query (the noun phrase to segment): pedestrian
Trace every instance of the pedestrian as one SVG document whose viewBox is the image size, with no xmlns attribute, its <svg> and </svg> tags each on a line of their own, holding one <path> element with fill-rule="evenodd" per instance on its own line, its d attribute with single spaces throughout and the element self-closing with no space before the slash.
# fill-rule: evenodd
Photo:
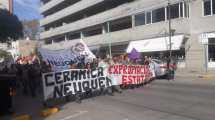
<svg viewBox="0 0 215 120">
<path fill-rule="evenodd" d="M 171 72 L 171 80 L 174 80 L 175 76 L 175 72 L 177 68 L 177 64 L 175 59 L 174 58 L 171 62 L 170 66 Z"/>
<path fill-rule="evenodd" d="M 23 93 L 24 95 L 28 95 L 28 78 L 29 80 L 28 75 L 28 71 L 29 67 L 28 69 L 28 64 L 24 64 L 21 66 L 22 70 L 22 77 L 21 81 L 22 79 Z"/>
<path fill-rule="evenodd" d="M 10 80 L 14 82 L 11 82 L 11 88 L 10 86 L 11 90 L 11 94 L 12 96 L 16 94 L 17 78 L 16 76 L 17 70 L 17 69 L 15 65 L 16 64 L 11 64 L 10 69 L 9 67 L 8 74 L 15 77 L 10 78 L 12 79 Z"/>
<path fill-rule="evenodd" d="M 32 97 L 36 97 L 36 91 L 38 86 L 37 85 L 38 72 L 36 68 L 36 65 L 33 64 L 29 64 L 28 75 L 28 86 Z"/>
<path fill-rule="evenodd" d="M 171 60 L 170 56 L 166 58 L 168 59 L 166 60 L 167 62 L 167 80 L 170 80 L 171 78 L 172 72 L 170 64 Z"/>
<path fill-rule="evenodd" d="M 149 59 L 146 55 L 144 58 L 144 65 L 149 65 Z"/>
<path fill-rule="evenodd" d="M 103 72 L 106 74 L 107 74 L 108 79 L 110 79 L 110 77 L 108 73 L 110 63 L 109 65 L 109 59 L 107 58 L 102 58 L 100 59 L 99 60 L 98 67 L 103 68 Z M 107 94 L 106 93 L 110 95 L 113 95 L 113 92 L 111 87 L 107 87 L 109 88 L 102 88 L 103 92 L 102 90 L 103 94 Z"/>
<path fill-rule="evenodd" d="M 114 93 L 115 92 L 122 93 L 122 90 L 120 86 L 119 79 L 120 79 L 119 76 L 115 75 L 116 74 L 112 74 L 111 73 L 110 78 L 112 82 L 112 92 Z M 109 65 L 110 63 L 110 66 L 119 65 L 118 58 L 117 57 L 113 57 L 113 59 L 114 60 L 110 61 Z"/>
<path fill-rule="evenodd" d="M 149 67 L 151 75 L 151 80 L 154 80 L 156 76 L 155 73 L 155 65 L 152 60 L 150 56 L 148 60 L 149 60 Z"/>
</svg>

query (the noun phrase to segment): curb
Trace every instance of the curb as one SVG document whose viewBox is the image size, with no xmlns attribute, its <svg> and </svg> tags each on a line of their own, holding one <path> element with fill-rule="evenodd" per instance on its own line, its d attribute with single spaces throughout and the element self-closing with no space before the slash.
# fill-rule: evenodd
<svg viewBox="0 0 215 120">
<path fill-rule="evenodd" d="M 215 75 L 201 75 L 200 77 L 205 80 L 215 80 Z"/>
<path fill-rule="evenodd" d="M 55 107 L 51 108 L 45 109 L 41 111 L 41 116 L 43 117 L 47 117 L 56 113 L 60 111 L 59 108 Z"/>
<path fill-rule="evenodd" d="M 178 78 L 176 77 L 181 78 L 189 78 L 193 79 L 206 80 L 214 80 L 215 82 L 215 75 L 211 74 L 205 75 L 199 75 L 201 74 L 197 75 L 185 75 L 179 74 L 181 75 L 177 75 L 174 77 Z"/>
<path fill-rule="evenodd" d="M 41 116 L 43 117 L 47 117 L 56 113 L 60 111 L 59 108 L 55 107 L 51 108 L 43 109 L 40 113 Z M 31 116 L 27 114 L 25 115 L 18 116 L 12 117 L 12 119 L 10 120 L 31 120 Z"/>
<path fill-rule="evenodd" d="M 30 115 L 21 115 L 23 116 L 18 116 L 11 119 L 12 120 L 31 120 L 31 119 Z"/>
</svg>

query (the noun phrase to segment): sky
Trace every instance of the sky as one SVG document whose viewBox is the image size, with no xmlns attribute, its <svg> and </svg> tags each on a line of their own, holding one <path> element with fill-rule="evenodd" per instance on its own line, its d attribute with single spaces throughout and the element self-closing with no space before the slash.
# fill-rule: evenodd
<svg viewBox="0 0 215 120">
<path fill-rule="evenodd" d="M 40 4 L 40 0 L 13 0 L 14 2 L 14 14 L 16 14 L 20 20 L 25 20 L 40 19 L 41 17 L 39 10 Z"/>
</svg>

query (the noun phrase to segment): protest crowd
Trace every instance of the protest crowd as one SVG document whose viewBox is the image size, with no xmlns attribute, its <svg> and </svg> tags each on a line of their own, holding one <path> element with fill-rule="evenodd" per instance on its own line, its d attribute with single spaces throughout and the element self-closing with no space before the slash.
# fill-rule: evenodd
<svg viewBox="0 0 215 120">
<path fill-rule="evenodd" d="M 115 92 L 122 93 L 124 89 L 133 89 L 144 85 L 151 82 L 155 77 L 155 71 L 151 63 L 151 58 L 146 56 L 133 59 L 129 57 L 129 54 L 120 55 L 111 57 L 96 57 L 89 51 L 80 53 L 80 46 L 83 47 L 83 45 L 77 44 L 79 48 L 75 48 L 71 54 L 71 50 L 56 51 L 60 53 L 56 53 L 48 50 L 43 50 L 39 51 L 39 54 L 31 54 L 30 56 L 22 57 L 18 57 L 14 63 L 10 65 L 6 65 L 1 71 L 0 69 L 1 84 L 0 97 L 5 98 L 1 103 L 0 113 L 9 112 L 12 107 L 12 98 L 18 94 L 25 96 L 30 96 L 33 98 L 35 98 L 43 96 L 42 100 L 41 100 L 44 106 L 48 106 L 50 100 L 62 98 L 68 101 L 72 100 L 81 103 L 81 100 L 86 98 L 93 97 L 106 94 L 110 95 L 114 95 Z M 89 59 L 90 56 L 94 56 L 92 57 Z M 73 52 L 76 50 L 77 52 Z"/>
<path fill-rule="evenodd" d="M 52 65 L 46 61 L 42 61 L 40 62 L 38 58 L 34 55 L 34 56 L 19 58 L 17 59 L 16 63 L 11 65 L 10 67 L 6 66 L 0 71 L 1 74 L 12 74 L 16 76 L 14 81 L 13 79 L 13 85 L 14 89 L 21 88 L 24 95 L 30 95 L 35 98 L 37 89 L 42 89 L 41 77 L 42 73 L 52 72 Z M 84 63 L 84 61 L 82 61 L 78 63 L 70 63 L 69 66 L 70 69 L 95 69 L 99 67 L 105 67 L 107 68 L 115 64 L 118 65 L 145 65 L 149 66 L 150 62 L 150 58 L 146 58 L 138 61 L 139 60 L 129 60 L 128 56 L 126 55 L 123 55 L 119 56 L 114 56 L 112 59 L 108 58 L 103 59 L 99 58 L 100 57 L 94 59 L 90 62 Z M 153 71 L 151 71 L 151 74 L 153 74 Z"/>
<path fill-rule="evenodd" d="M 6 66 L 0 71 L 1 74 L 6 74 L 13 75 L 14 77 L 10 79 L 9 90 L 9 95 L 11 96 L 15 95 L 17 91 L 21 91 L 23 95 L 35 97 L 38 95 L 44 94 L 42 92 L 43 87 L 42 84 L 42 74 L 45 73 L 52 72 L 52 65 L 46 61 L 41 61 L 34 55 L 32 55 L 28 57 L 21 57 L 16 60 L 16 63 L 11 65 L 10 67 Z M 140 60 L 129 60 L 128 56 L 126 55 L 122 55 L 120 56 L 115 56 L 111 59 L 112 58 L 101 58 L 99 57 L 95 58 L 90 62 L 85 63 L 84 60 L 79 61 L 81 62 L 75 63 L 71 62 L 69 65 L 70 70 L 71 69 L 84 69 L 93 70 L 99 68 L 97 67 L 102 67 L 107 73 L 107 71 L 110 66 L 117 65 L 145 65 L 149 66 L 150 61 L 151 60 L 147 58 Z M 121 93 L 123 88 L 133 88 L 138 86 L 131 86 L 115 85 L 110 88 L 105 89 L 101 89 L 99 90 L 99 94 L 108 94 L 113 95 L 114 92 L 118 92 Z M 88 91 L 86 91 L 86 94 L 78 94 L 78 96 L 75 96 L 78 103 L 81 99 L 93 94 L 91 90 Z M 10 106 L 7 107 L 11 107 L 12 102 L 11 98 L 8 97 L 4 103 L 9 102 Z M 152 79 L 152 77 L 147 81 L 143 82 L 141 85 L 145 84 L 147 82 Z M 109 75 L 108 77 L 111 79 L 115 79 L 114 78 Z M 67 101 L 69 98 L 67 95 L 66 97 Z M 153 71 L 150 72 L 153 74 Z"/>
</svg>

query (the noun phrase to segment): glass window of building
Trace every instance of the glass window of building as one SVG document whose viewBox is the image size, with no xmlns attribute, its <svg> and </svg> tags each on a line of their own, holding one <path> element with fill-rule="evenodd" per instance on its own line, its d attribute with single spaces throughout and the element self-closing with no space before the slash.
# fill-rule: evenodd
<svg viewBox="0 0 215 120">
<path fill-rule="evenodd" d="M 213 10 L 213 14 L 215 14 L 215 0 L 212 0 L 213 6 L 212 4 Z"/>
<path fill-rule="evenodd" d="M 109 27 L 111 33 L 112 32 L 123 30 L 128 29 L 132 27 L 132 20 L 131 16 L 129 16 L 127 17 L 122 18 L 112 21 L 111 21 L 109 26 L 110 28 Z"/>
<path fill-rule="evenodd" d="M 184 17 L 189 17 L 189 4 L 185 2 L 184 3 Z"/>
<path fill-rule="evenodd" d="M 145 25 L 145 13 L 140 13 L 142 14 L 135 15 L 135 26 L 144 25 Z"/>
<path fill-rule="evenodd" d="M 50 38 L 49 40 L 45 40 L 45 44 L 48 45 L 48 44 L 52 44 L 52 40 Z"/>
<path fill-rule="evenodd" d="M 160 9 L 153 10 L 152 13 L 152 23 L 163 21 L 165 20 L 165 8 L 158 8 Z"/>
<path fill-rule="evenodd" d="M 146 19 L 147 21 L 146 22 L 147 24 L 151 24 L 151 12 L 152 11 L 146 13 Z"/>
<path fill-rule="evenodd" d="M 215 62 L 215 38 L 210 38 L 208 42 L 209 42 L 208 49 L 208 61 L 211 62 Z"/>
<path fill-rule="evenodd" d="M 211 0 L 204 0 L 204 15 L 207 16 L 207 15 L 211 15 Z"/>
<path fill-rule="evenodd" d="M 175 4 L 174 4 L 170 6 L 170 17 L 171 19 L 178 18 L 179 18 L 179 3 Z M 169 16 L 169 11 L 168 14 Z"/>
<path fill-rule="evenodd" d="M 80 39 L 81 37 L 81 36 L 80 32 L 76 32 L 78 33 L 71 33 L 67 35 L 67 38 L 70 40 L 76 39 Z"/>
<path fill-rule="evenodd" d="M 180 5 L 180 17 L 183 17 L 183 4 L 185 3 L 181 2 Z M 184 6 L 184 8 L 185 8 L 185 7 Z"/>
</svg>

